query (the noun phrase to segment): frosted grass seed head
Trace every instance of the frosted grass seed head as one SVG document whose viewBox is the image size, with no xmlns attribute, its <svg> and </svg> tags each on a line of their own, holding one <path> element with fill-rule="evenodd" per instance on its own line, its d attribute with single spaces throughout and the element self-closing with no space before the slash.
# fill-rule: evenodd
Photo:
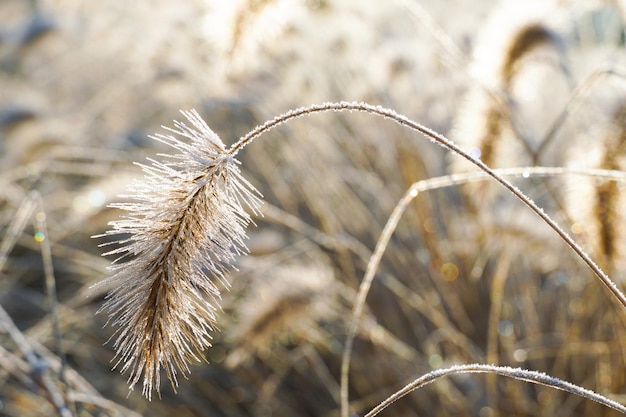
<svg viewBox="0 0 626 417">
<path fill-rule="evenodd" d="M 161 160 L 149 159 L 150 164 L 140 164 L 145 174 L 144 178 L 131 184 L 126 202 L 110 205 L 126 212 L 121 218 L 110 223 L 111 229 L 99 237 L 113 237 L 115 241 L 105 244 L 118 246 L 104 254 L 118 256 L 109 268 L 111 275 L 100 284 L 112 287 L 101 310 L 108 311 L 110 321 L 116 328 L 113 338 L 116 352 L 115 367 L 121 366 L 121 373 L 130 370 L 130 390 L 143 377 L 143 394 L 150 399 L 153 389 L 160 390 L 160 372 L 162 367 L 175 390 L 178 371 L 184 376 L 190 372 L 188 362 L 201 360 L 203 350 L 209 347 L 219 305 L 220 293 L 217 281 L 226 286 L 225 274 L 238 255 L 247 252 L 245 227 L 252 221 L 244 206 L 258 214 L 261 202 L 258 191 L 242 176 L 236 159 L 226 152 L 224 144 L 195 111 L 182 112 L 191 125 L 176 121 L 173 129 L 165 128 L 172 134 L 158 134 L 151 137 L 177 150 L 174 155 L 160 154 Z"/>
</svg>

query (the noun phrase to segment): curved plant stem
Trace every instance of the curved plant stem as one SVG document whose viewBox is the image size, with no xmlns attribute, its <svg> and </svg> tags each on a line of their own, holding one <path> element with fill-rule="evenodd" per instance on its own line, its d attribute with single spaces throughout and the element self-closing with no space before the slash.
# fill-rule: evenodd
<svg viewBox="0 0 626 417">
<path fill-rule="evenodd" d="M 626 297 L 617 286 L 575 241 L 549 216 L 528 197 L 507 180 L 444 136 L 390 109 L 361 102 L 343 102 L 336 102 L 319 104 L 292 110 L 277 117 L 257 127 L 241 138 L 227 150 L 226 154 L 234 156 L 242 149 L 261 135 L 292 119 L 316 113 L 327 112 L 355 111 L 378 115 L 421 133 L 434 142 L 470 161 L 479 168 L 487 175 L 495 180 L 524 203 L 544 221 L 589 267 L 600 280 L 617 299 L 622 306 L 626 309 Z M 376 248 L 371 258 L 364 278 L 360 286 L 349 326 L 343 353 L 341 375 L 341 417 L 349 417 L 348 385 L 349 363 L 354 339 L 357 331 L 365 300 L 376 270 L 374 266 L 378 264 L 391 233 L 388 223 L 382 233 Z M 396 207 L 392 216 L 400 216 L 406 205 L 400 208 Z"/>
<path fill-rule="evenodd" d="M 549 145 L 568 118 L 574 114 L 588 97 L 593 86 L 603 79 L 609 76 L 615 76 L 626 80 L 626 71 L 616 68 L 612 65 L 601 67 L 594 71 L 572 92 L 568 101 L 561 112 L 554 121 L 550 128 L 541 140 L 540 145 L 533 153 L 533 163 L 539 163 L 539 156 L 545 148 Z"/>
<path fill-rule="evenodd" d="M 617 402 L 592 391 L 548 375 L 540 372 L 533 371 L 503 366 L 498 366 L 482 364 L 472 364 L 468 365 L 456 365 L 449 368 L 435 370 L 415 380 L 390 396 L 363 417 L 373 417 L 379 414 L 383 410 L 394 402 L 415 390 L 420 388 L 442 377 L 456 374 L 479 373 L 486 373 L 495 374 L 550 387 L 574 394 L 597 402 L 605 406 L 626 414 L 626 407 Z"/>
</svg>

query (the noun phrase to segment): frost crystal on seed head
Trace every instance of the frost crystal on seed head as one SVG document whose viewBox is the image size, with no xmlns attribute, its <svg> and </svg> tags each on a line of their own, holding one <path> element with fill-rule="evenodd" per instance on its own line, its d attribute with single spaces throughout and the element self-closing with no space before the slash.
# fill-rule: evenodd
<svg viewBox="0 0 626 417">
<path fill-rule="evenodd" d="M 116 367 L 121 366 L 121 373 L 130 370 L 129 382 L 131 391 L 143 375 L 143 394 L 150 399 L 153 389 L 160 390 L 160 371 L 162 367 L 175 390 L 178 371 L 184 376 L 190 372 L 188 362 L 201 360 L 203 350 L 210 347 L 210 332 L 214 328 L 220 293 L 216 280 L 228 287 L 224 276 L 238 254 L 247 253 L 245 229 L 252 219 L 243 205 L 258 215 L 261 203 L 260 194 L 241 174 L 238 161 L 227 152 L 223 143 L 194 110 L 183 113 L 192 126 L 176 121 L 173 128 L 166 128 L 171 134 L 158 134 L 150 137 L 175 149 L 179 153 L 159 155 L 161 160 L 149 159 L 150 164 L 140 164 L 145 174 L 144 179 L 130 184 L 126 202 L 109 205 L 125 211 L 121 218 L 110 223 L 111 229 L 99 237 L 116 237 L 110 244 L 119 246 L 103 255 L 117 255 L 109 269 L 111 275 L 98 285 L 112 286 L 101 309 L 107 311 L 115 328 Z"/>
</svg>

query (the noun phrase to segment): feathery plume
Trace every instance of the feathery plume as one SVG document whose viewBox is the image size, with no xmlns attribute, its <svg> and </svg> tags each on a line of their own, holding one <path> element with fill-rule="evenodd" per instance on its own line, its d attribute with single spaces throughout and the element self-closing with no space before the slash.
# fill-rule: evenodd
<svg viewBox="0 0 626 417">
<path fill-rule="evenodd" d="M 318 333 L 316 322 L 334 315 L 336 309 L 333 305 L 334 280 L 332 269 L 320 263 L 313 263 L 309 265 L 289 265 L 272 268 L 271 273 L 264 276 L 256 276 L 249 293 L 238 307 L 240 318 L 238 326 L 234 326 L 228 333 L 236 346 L 228 356 L 225 362 L 230 369 L 248 363 L 254 355 L 263 356 L 278 344 L 285 342 L 291 333 L 312 334 L 314 339 L 323 339 Z"/>
<path fill-rule="evenodd" d="M 565 44 L 556 29 L 559 25 L 547 18 L 556 16 L 553 2 L 532 1 L 521 6 L 515 2 L 503 2 L 488 20 L 477 41 L 471 69 L 475 82 L 466 95 L 456 120 L 452 135 L 454 140 L 469 148 L 489 167 L 503 167 L 518 166 L 532 163 L 535 151 L 540 145 L 540 137 L 529 133 L 543 125 L 536 119 L 529 125 L 519 118 L 524 115 L 525 106 L 519 106 L 520 94 L 529 89 L 516 86 L 525 75 L 519 73 L 531 66 L 528 59 L 543 49 L 561 65 L 565 66 Z M 465 172 L 474 168 L 466 161 L 454 160 L 452 168 L 457 172 Z M 542 108 L 542 117 L 548 110 Z M 544 61 L 536 61 L 540 65 L 545 65 Z M 553 90 L 555 81 L 551 80 Z M 538 107 L 536 103 L 529 107 Z"/>
<path fill-rule="evenodd" d="M 191 360 L 200 361 L 204 349 L 210 346 L 210 332 L 214 327 L 220 292 L 217 281 L 226 287 L 225 273 L 237 255 L 245 253 L 245 227 L 252 221 L 243 204 L 257 214 L 261 203 L 258 191 L 242 176 L 236 159 L 226 151 L 224 144 L 194 110 L 183 113 L 192 126 L 176 121 L 174 129 L 165 128 L 175 135 L 158 134 L 151 137 L 173 148 L 179 153 L 172 155 L 161 154 L 162 160 L 149 159 L 150 165 L 139 164 L 145 173 L 144 179 L 129 186 L 130 195 L 123 196 L 131 201 L 110 205 L 128 212 L 119 219 L 110 223 L 112 229 L 98 237 L 113 237 L 118 247 L 104 254 L 119 256 L 110 267 L 111 276 L 100 284 L 112 287 L 102 308 L 110 315 L 109 320 L 115 327 L 116 368 L 121 364 L 121 373 L 130 370 L 129 382 L 131 391 L 143 374 L 143 394 L 150 400 L 153 388 L 160 394 L 160 372 L 162 367 L 175 390 L 178 371 L 184 376 L 190 372 L 188 365 Z"/>
<path fill-rule="evenodd" d="M 593 178 L 573 179 L 569 181 L 569 191 L 566 196 L 568 211 L 575 223 L 575 229 L 586 235 L 593 253 L 603 267 L 611 273 L 622 270 L 626 261 L 626 248 L 623 243 L 626 232 L 624 225 L 624 207 L 626 207 L 626 197 L 620 184 L 612 180 L 599 181 Z M 594 140 L 568 149 L 568 154 L 571 159 L 570 165 L 580 168 L 600 168 L 609 170 L 622 171 L 626 170 L 626 101 L 622 100 L 615 104 L 611 120 L 594 136 Z"/>
<path fill-rule="evenodd" d="M 561 35 L 567 26 L 563 21 L 563 12 L 553 1 L 526 1 L 523 8 L 516 2 L 502 1 L 479 34 L 474 52 L 471 69 L 473 81 L 459 109 L 451 135 L 453 139 L 490 167 L 499 168 L 539 164 L 558 165 L 563 153 L 558 146 L 545 146 L 544 132 L 556 118 L 555 109 L 559 109 L 569 94 L 566 50 L 567 44 Z M 463 187 L 468 209 L 486 222 L 503 230 L 519 229 L 542 240 L 551 238 L 535 216 L 525 211 L 514 210 L 509 200 L 490 183 L 474 183 Z M 469 172 L 476 169 L 470 161 L 453 158 L 449 169 L 455 173 Z M 541 206 L 554 203 L 548 193 Z M 535 267 L 544 268 L 544 262 L 534 262 Z"/>
</svg>

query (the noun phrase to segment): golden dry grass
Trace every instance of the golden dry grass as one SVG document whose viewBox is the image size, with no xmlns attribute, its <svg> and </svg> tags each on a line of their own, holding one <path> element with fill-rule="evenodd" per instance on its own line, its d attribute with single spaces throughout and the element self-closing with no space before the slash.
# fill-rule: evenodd
<svg viewBox="0 0 626 417">
<path fill-rule="evenodd" d="M 244 174 L 263 195 L 267 205 L 248 230 L 251 254 L 236 262 L 237 269 L 226 276 L 231 289 L 218 282 L 222 297 L 211 345 L 203 354 L 209 363 L 190 366 L 191 373 L 179 381 L 178 394 L 163 384 L 161 398 L 148 401 L 137 392 L 128 395 L 127 377 L 110 370 L 115 352 L 112 327 L 103 327 L 107 315 L 95 315 L 110 287 L 88 288 L 105 277 L 107 261 L 91 236 L 105 232 L 120 213 L 106 204 L 120 203 L 131 178 L 143 175 L 132 163 L 170 150 L 147 137 L 180 117 L 179 110 L 195 108 L 228 147 L 255 126 L 292 108 L 325 101 L 360 100 L 393 108 L 471 148 L 482 146 L 472 139 L 492 123 L 480 103 L 473 106 L 463 96 L 494 94 L 507 104 L 499 109 L 507 134 L 492 138 L 494 167 L 533 165 L 624 170 L 623 115 L 625 18 L 618 3 L 565 1 L 531 13 L 532 25 L 486 25 L 508 13 L 515 22 L 525 20 L 495 2 L 423 2 L 416 17 L 404 2 L 304 1 L 184 2 L 104 2 L 3 0 L 0 9 L 0 415 L 332 416 L 339 415 L 341 356 L 356 295 L 377 240 L 396 203 L 414 182 L 458 171 L 457 157 L 389 122 L 366 114 L 322 114 L 288 122 L 238 154 Z M 491 185 L 489 201 L 469 183 L 420 193 L 402 217 L 377 269 L 354 345 L 350 370 L 350 408 L 361 416 L 406 383 L 428 372 L 451 364 L 492 363 L 539 370 L 626 403 L 625 313 L 591 273 L 546 226 L 503 190 Z M 493 375 L 457 375 L 438 381 L 398 401 L 380 415 L 458 415 L 463 416 L 614 415 L 618 412 L 570 394 Z M 512 180 L 565 228 L 624 289 L 624 182 L 566 174 Z M 505 62 L 505 84 L 487 85 L 477 67 Z M 538 39 L 537 48 L 499 48 L 510 39 Z M 54 274 L 58 304 L 53 315 L 45 282 Z M 490 36 L 501 43 L 491 51 L 482 41 Z M 518 50 L 527 52 L 522 60 L 509 59 Z M 473 121 L 469 129 L 459 121 L 467 116 Z"/>
</svg>

